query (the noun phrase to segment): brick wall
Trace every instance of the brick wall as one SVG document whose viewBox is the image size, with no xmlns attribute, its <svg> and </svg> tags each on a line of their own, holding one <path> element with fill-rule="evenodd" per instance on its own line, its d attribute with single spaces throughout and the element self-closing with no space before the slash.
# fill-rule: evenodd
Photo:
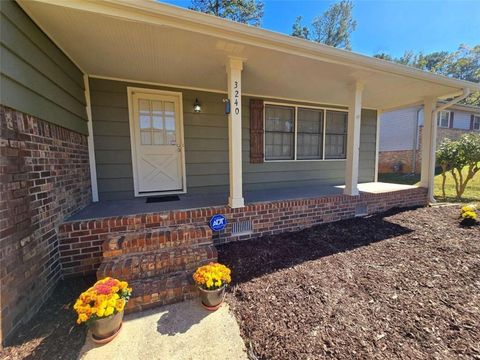
<svg viewBox="0 0 480 360">
<path fill-rule="evenodd" d="M 64 218 L 87 205 L 90 200 L 90 182 L 87 140 L 85 136 L 48 123 L 0 105 L 0 175 L 1 179 L 0 196 L 0 260 L 1 266 L 0 281 L 1 331 L 0 338 L 4 339 L 23 321 L 27 320 L 35 313 L 50 294 L 57 281 L 61 276 L 61 266 L 59 261 L 57 228 Z"/>
<path fill-rule="evenodd" d="M 399 173 L 405 174 L 413 172 L 413 150 L 404 150 L 402 151 L 383 151 L 379 152 L 379 167 L 378 169 L 379 173 L 393 173 L 395 164 L 399 163 L 403 164 Z M 446 138 L 454 140 L 457 139 L 463 135 L 471 132 L 471 130 L 466 130 L 450 128 L 437 128 L 437 135 L 436 144 L 437 148 Z M 421 171 L 421 151 L 423 126 L 419 126 L 419 144 L 418 148 L 420 149 L 416 151 L 416 162 L 415 173 L 419 174 Z"/>
<path fill-rule="evenodd" d="M 413 165 L 413 150 L 404 150 L 400 151 L 385 151 L 379 152 L 378 173 L 391 173 L 396 172 L 406 174 L 414 172 Z M 417 155 L 417 166 L 415 170 L 416 174 L 420 172 L 420 163 Z M 401 164 L 398 171 L 394 170 L 397 164 Z"/>
<path fill-rule="evenodd" d="M 190 210 L 169 211 L 144 215 L 137 215 L 69 222 L 61 225 L 59 229 L 60 258 L 65 276 L 70 276 L 95 272 L 102 259 L 102 244 L 109 234 L 117 232 L 129 232 L 166 226 L 185 224 L 196 224 L 204 226 L 209 220 L 212 215 L 219 213 L 224 214 L 228 219 L 228 225 L 224 233 L 214 235 L 214 240 L 216 244 L 230 241 L 246 239 L 288 231 L 293 231 L 319 224 L 354 217 L 357 205 L 362 205 L 366 207 L 369 214 L 385 211 L 393 207 L 403 207 L 427 204 L 426 189 L 422 188 L 410 189 L 380 194 L 364 193 L 357 197 L 352 197 L 344 195 L 336 195 L 300 200 L 276 201 L 250 204 L 243 208 L 233 209 L 226 207 L 213 207 Z M 253 229 L 251 233 L 238 236 L 231 235 L 233 222 L 252 221 Z"/>
<path fill-rule="evenodd" d="M 463 135 L 472 132 L 471 130 L 466 130 L 450 128 L 437 128 L 437 148 L 446 138 L 454 140 L 457 139 Z"/>
</svg>

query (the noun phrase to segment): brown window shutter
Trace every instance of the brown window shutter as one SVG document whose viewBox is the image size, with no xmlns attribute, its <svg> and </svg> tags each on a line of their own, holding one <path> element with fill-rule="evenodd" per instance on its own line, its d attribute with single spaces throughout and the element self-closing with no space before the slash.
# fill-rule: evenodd
<svg viewBox="0 0 480 360">
<path fill-rule="evenodd" d="M 473 130 L 474 128 L 474 116 L 472 113 L 470 120 L 470 130 Z"/>
<path fill-rule="evenodd" d="M 449 128 L 453 128 L 454 114 L 454 113 L 452 110 L 450 113 L 450 117 Z"/>
<path fill-rule="evenodd" d="M 263 116 L 264 112 L 263 109 L 264 107 L 263 100 L 255 99 L 251 99 L 250 102 L 250 163 L 263 163 L 264 159 L 264 146 L 263 142 L 264 138 L 264 121 Z"/>
</svg>

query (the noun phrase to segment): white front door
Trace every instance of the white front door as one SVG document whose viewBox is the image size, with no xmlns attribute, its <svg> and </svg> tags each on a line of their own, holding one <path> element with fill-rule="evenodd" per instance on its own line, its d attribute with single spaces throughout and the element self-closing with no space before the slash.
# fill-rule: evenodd
<svg viewBox="0 0 480 360">
<path fill-rule="evenodd" d="M 178 94 L 169 95 L 165 92 L 159 93 L 153 93 L 132 91 L 131 97 L 133 116 L 131 120 L 131 134 L 134 140 L 131 145 L 135 147 L 133 152 L 134 160 L 135 192 L 137 196 L 148 195 L 155 193 L 171 193 L 184 191 L 183 170 L 183 143 L 182 126 L 180 109 L 181 99 Z"/>
</svg>

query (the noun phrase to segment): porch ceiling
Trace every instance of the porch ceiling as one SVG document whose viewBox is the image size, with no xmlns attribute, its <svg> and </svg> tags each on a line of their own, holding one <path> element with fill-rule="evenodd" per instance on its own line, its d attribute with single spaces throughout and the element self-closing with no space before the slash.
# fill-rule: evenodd
<svg viewBox="0 0 480 360">
<path fill-rule="evenodd" d="M 225 64 L 229 56 L 246 58 L 242 79 L 243 94 L 339 105 L 348 105 L 349 86 L 356 81 L 364 82 L 363 107 L 385 109 L 417 103 L 427 96 L 444 97 L 459 93 L 462 88 L 480 89 L 479 85 L 441 77 L 325 46 L 258 29 L 167 5 L 142 0 L 132 3 L 117 1 L 96 2 L 49 0 L 32 1 L 18 0 L 19 4 L 68 56 L 88 75 L 117 78 L 226 92 L 226 77 Z"/>
</svg>

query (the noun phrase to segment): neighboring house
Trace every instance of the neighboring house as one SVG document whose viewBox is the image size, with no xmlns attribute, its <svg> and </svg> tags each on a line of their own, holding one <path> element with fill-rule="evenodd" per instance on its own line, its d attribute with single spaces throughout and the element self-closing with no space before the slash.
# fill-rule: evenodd
<svg viewBox="0 0 480 360">
<path fill-rule="evenodd" d="M 129 281 L 133 289 L 129 311 L 189 298 L 197 293 L 190 277 L 196 266 L 216 259 L 215 244 L 263 236 L 385 210 L 393 207 L 425 204 L 431 196 L 434 159 L 429 156 L 430 146 L 425 147 L 421 187 L 376 183 L 378 112 L 422 101 L 432 111 L 437 99 L 480 89 L 480 85 L 443 77 L 400 65 L 152 1 L 1 1 L 1 102 L 0 111 L 2 187 L 0 197 L 1 322 L 2 340 L 38 310 L 60 278 L 98 272 L 97 276 L 118 276 Z M 434 127 L 427 116 L 424 136 L 427 142 Z M 213 231 L 208 226 L 213 215 L 223 215 L 228 223 L 218 216 L 213 223 L 220 227 Z"/>
<path fill-rule="evenodd" d="M 423 106 L 419 105 L 389 112 L 382 113 L 380 124 L 379 158 L 378 171 L 381 173 L 390 173 L 394 172 L 403 173 L 420 173 L 421 153 L 421 134 L 424 123 L 424 115 Z M 480 131 L 480 107 L 457 104 L 437 113 L 437 133 L 436 146 L 440 145 L 445 138 L 455 139 L 466 133 Z"/>
</svg>

